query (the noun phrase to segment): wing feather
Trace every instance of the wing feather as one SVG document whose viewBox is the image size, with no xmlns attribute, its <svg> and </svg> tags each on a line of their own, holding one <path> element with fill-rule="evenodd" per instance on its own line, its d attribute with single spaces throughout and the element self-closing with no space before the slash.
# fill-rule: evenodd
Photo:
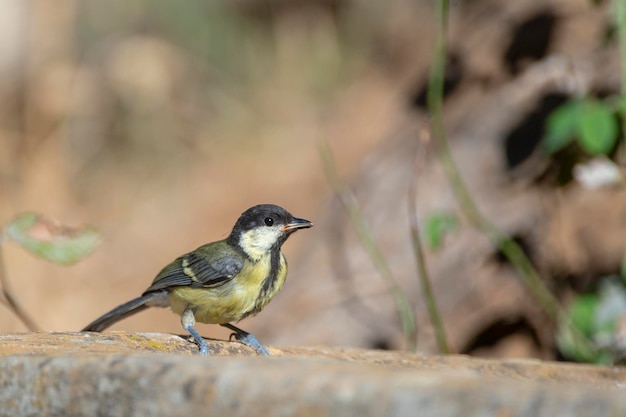
<svg viewBox="0 0 626 417">
<path fill-rule="evenodd" d="M 240 272 L 243 267 L 243 261 L 235 256 L 223 256 L 211 262 L 203 257 L 192 252 L 178 258 L 160 272 L 154 280 L 152 284 L 144 293 L 167 289 L 179 286 L 202 287 L 211 287 L 218 286 L 230 280 Z"/>
</svg>

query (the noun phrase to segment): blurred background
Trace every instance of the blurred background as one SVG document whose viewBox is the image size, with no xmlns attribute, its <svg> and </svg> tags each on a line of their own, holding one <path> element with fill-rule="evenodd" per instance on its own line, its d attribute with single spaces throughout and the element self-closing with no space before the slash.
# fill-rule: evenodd
<svg viewBox="0 0 626 417">
<path fill-rule="evenodd" d="M 329 196 L 316 149 L 321 138 L 334 144 L 342 174 L 349 175 L 372 147 L 381 140 L 393 113 L 396 76 L 408 77 L 402 65 L 392 74 L 382 74 L 388 49 L 382 36 L 407 9 L 395 10 L 396 6 L 323 2 L 190 1 L 183 6 L 173 1 L 106 2 L 70 1 L 61 3 L 9 1 L 0 2 L 4 22 L 0 41 L 1 217 L 6 222 L 19 211 L 34 210 L 68 224 L 91 223 L 105 236 L 103 246 L 87 261 L 68 269 L 36 261 L 15 247 L 6 247 L 7 266 L 23 301 L 44 329 L 75 330 L 110 307 L 143 291 L 161 267 L 173 258 L 204 243 L 225 237 L 241 212 L 254 204 L 269 202 L 282 205 L 300 217 L 316 219 Z M 122 326 L 132 330 L 179 330 L 178 319 L 165 313 L 163 321 L 141 317 Z M 303 232 L 284 248 L 294 263 L 307 237 Z M 10 315 L 2 315 L 2 330 L 24 330 Z M 410 43 L 418 34 L 405 35 Z"/>
<path fill-rule="evenodd" d="M 433 212 L 456 212 L 455 203 L 437 160 L 428 148 L 428 121 L 425 110 L 426 82 L 436 26 L 432 1 L 292 0 L 170 1 L 73 0 L 65 2 L 1 0 L 0 11 L 0 222 L 5 223 L 22 210 L 36 211 L 68 225 L 91 224 L 100 230 L 104 241 L 94 254 L 68 269 L 38 260 L 15 245 L 4 245 L 6 268 L 20 301 L 44 330 L 77 330 L 111 308 L 141 293 L 164 264 L 204 243 L 226 237 L 242 210 L 259 203 L 275 203 L 316 224 L 315 228 L 297 233 L 284 247 L 291 273 L 282 294 L 259 316 L 240 324 L 268 344 L 344 345 L 383 348 L 406 348 L 388 289 L 369 261 L 324 175 L 317 148 L 322 140 L 330 143 L 340 175 L 350 182 L 398 281 L 416 308 L 422 351 L 435 351 L 430 323 L 424 309 L 408 232 L 407 196 L 410 180 L 417 176 L 419 219 Z M 619 72 L 615 44 L 610 41 L 611 11 L 609 3 L 583 0 L 534 1 L 478 0 L 452 2 L 449 61 L 446 76 L 446 119 L 452 147 L 471 190 L 490 218 L 521 241 L 564 302 L 575 289 L 586 288 L 600 275 L 620 269 L 623 227 L 621 190 L 587 191 L 569 181 L 555 181 L 557 161 L 536 151 L 548 113 L 571 96 L 619 92 Z M 553 333 L 513 272 L 479 233 L 465 226 L 438 251 L 428 252 L 437 294 L 454 351 L 503 356 L 556 357 Z M 118 323 L 113 329 L 183 333 L 178 317 L 165 310 L 152 310 Z M 1 332 L 27 330 L 6 310 L 0 316 Z M 207 337 L 228 337 L 219 326 L 201 326 Z"/>
</svg>

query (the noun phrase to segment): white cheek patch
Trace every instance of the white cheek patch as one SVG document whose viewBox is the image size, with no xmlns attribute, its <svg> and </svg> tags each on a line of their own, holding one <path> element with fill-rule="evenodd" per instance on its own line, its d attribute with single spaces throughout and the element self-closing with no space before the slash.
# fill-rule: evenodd
<svg viewBox="0 0 626 417">
<path fill-rule="evenodd" d="M 267 253 L 276 242 L 281 234 L 281 226 L 273 226 L 271 227 L 260 227 L 244 232 L 241 236 L 240 241 L 240 245 L 245 252 L 253 259 L 257 260 Z"/>
</svg>

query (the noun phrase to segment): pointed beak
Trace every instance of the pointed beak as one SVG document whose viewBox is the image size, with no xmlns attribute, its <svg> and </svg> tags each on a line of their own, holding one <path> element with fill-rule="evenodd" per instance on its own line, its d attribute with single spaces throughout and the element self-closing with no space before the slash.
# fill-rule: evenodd
<svg viewBox="0 0 626 417">
<path fill-rule="evenodd" d="M 293 218 L 293 220 L 289 223 L 285 225 L 282 229 L 285 232 L 292 232 L 298 229 L 309 228 L 313 226 L 313 223 L 307 220 L 299 218 Z"/>
</svg>

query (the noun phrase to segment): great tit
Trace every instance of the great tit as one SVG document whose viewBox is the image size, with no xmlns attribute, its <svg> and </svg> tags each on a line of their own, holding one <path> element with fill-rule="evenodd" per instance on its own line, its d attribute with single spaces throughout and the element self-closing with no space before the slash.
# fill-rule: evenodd
<svg viewBox="0 0 626 417">
<path fill-rule="evenodd" d="M 294 217 L 286 210 L 276 205 L 264 204 L 249 208 L 240 216 L 230 234 L 226 239 L 201 246 L 193 251 L 181 256 L 162 269 L 144 293 L 139 297 L 117 307 L 86 326 L 83 331 L 100 332 L 120 320 L 150 307 L 171 307 L 172 311 L 180 315 L 182 325 L 193 337 L 199 346 L 201 356 L 209 355 L 208 345 L 194 327 L 196 322 L 221 325 L 234 331 L 234 336 L 244 344 L 253 348 L 260 354 L 268 355 L 267 349 L 251 334 L 231 324 L 261 311 L 284 284 L 287 273 L 287 263 L 280 250 L 283 243 L 296 230 L 314 226 L 310 221 Z"/>
</svg>

